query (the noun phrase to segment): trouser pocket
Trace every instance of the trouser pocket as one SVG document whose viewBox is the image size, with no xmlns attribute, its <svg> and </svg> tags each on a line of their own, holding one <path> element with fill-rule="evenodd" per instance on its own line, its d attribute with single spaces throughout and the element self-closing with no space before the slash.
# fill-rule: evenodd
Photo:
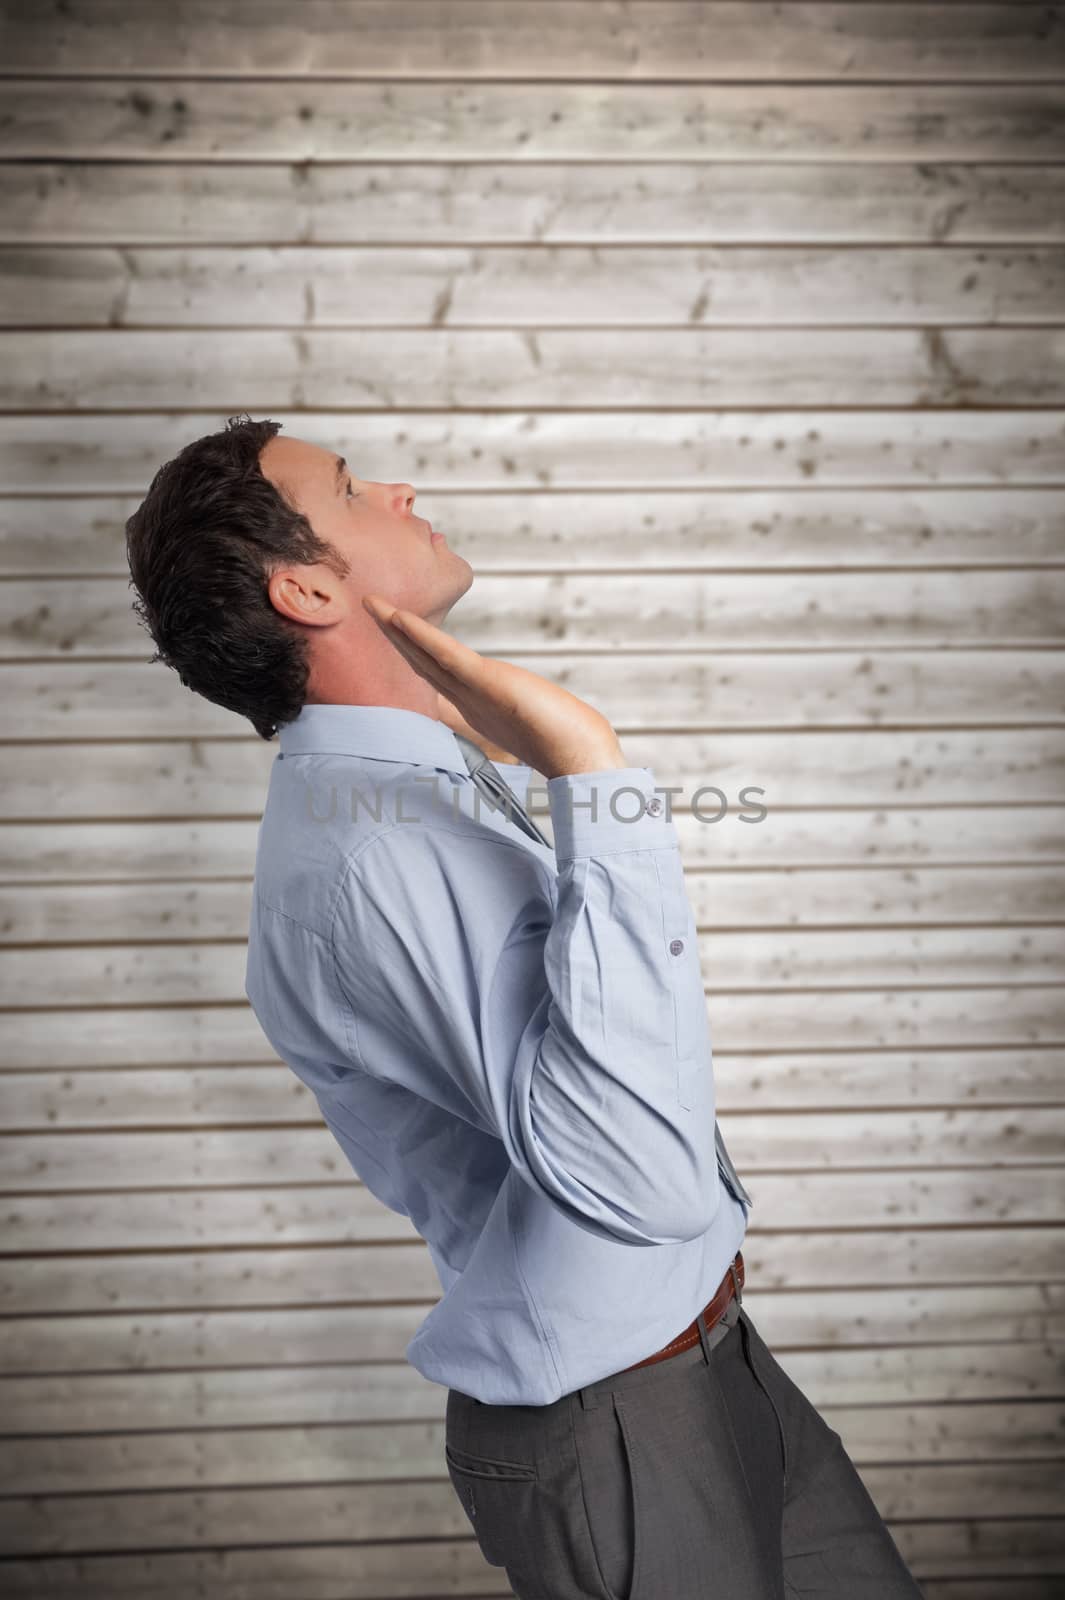
<svg viewBox="0 0 1065 1600">
<path fill-rule="evenodd" d="M 452 1391 L 449 1397 L 445 1441 L 446 1469 L 487 1564 L 504 1570 L 515 1594 L 526 1600 L 574 1600 L 596 1591 L 566 1402 L 541 1407 L 481 1405 Z"/>
<path fill-rule="evenodd" d="M 742 1308 L 738 1320 L 745 1359 L 753 1377 L 771 1405 L 776 1419 L 779 1434 L 784 1485 L 786 1490 L 788 1480 L 788 1454 L 786 1429 L 779 1404 L 772 1391 L 768 1360 L 771 1354 Z"/>
<path fill-rule="evenodd" d="M 525 1464 L 473 1455 L 446 1441 L 445 1456 L 449 1477 L 472 1527 L 485 1560 L 491 1565 L 518 1569 L 532 1558 L 534 1551 L 527 1543 L 535 1509 L 537 1474 L 535 1468 Z"/>
</svg>

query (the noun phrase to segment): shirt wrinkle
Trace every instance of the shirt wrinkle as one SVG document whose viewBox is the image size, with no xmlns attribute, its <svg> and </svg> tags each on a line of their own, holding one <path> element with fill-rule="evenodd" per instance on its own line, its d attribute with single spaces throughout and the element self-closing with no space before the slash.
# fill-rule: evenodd
<svg viewBox="0 0 1065 1600">
<path fill-rule="evenodd" d="M 700 954 L 673 821 L 659 807 L 627 823 L 609 813 L 613 784 L 652 797 L 655 775 L 644 766 L 547 779 L 554 850 L 482 804 L 451 730 L 435 719 L 397 708 L 315 704 L 281 728 L 257 842 L 245 990 L 268 1041 L 314 1094 L 325 1125 L 357 1178 L 422 1237 L 442 1291 L 403 1352 L 423 1377 L 491 1404 L 548 1404 L 667 1345 L 709 1299 L 745 1237 L 746 1207 L 718 1181 L 714 1142 L 715 1094 Z M 457 815 L 425 809 L 417 821 L 308 814 L 305 786 L 364 780 L 400 793 L 405 775 L 435 772 L 452 780 Z"/>
</svg>

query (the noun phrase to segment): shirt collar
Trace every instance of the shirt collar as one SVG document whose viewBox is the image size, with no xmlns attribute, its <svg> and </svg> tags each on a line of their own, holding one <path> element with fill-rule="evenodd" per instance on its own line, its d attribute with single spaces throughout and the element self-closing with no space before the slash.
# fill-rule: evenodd
<svg viewBox="0 0 1065 1600">
<path fill-rule="evenodd" d="M 326 703 L 307 703 L 293 720 L 280 726 L 278 735 L 281 754 L 334 753 L 418 765 L 429 765 L 462 775 L 469 771 L 453 731 L 442 721 L 408 709 L 387 706 Z"/>
</svg>

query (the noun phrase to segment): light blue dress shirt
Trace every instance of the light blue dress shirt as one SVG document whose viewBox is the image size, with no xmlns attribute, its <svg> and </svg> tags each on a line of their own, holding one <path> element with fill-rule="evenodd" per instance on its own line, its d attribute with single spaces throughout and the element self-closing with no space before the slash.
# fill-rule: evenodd
<svg viewBox="0 0 1065 1600">
<path fill-rule="evenodd" d="M 672 1341 L 706 1303 L 743 1241 L 748 1210 L 718 1176 L 710 1037 L 696 934 L 675 828 L 647 766 L 546 779 L 555 850 L 529 837 L 479 792 L 447 724 L 416 712 L 390 707 L 310 704 L 280 730 L 257 846 L 245 992 L 271 1045 L 310 1089 L 353 1169 L 384 1204 L 410 1220 L 427 1245 L 443 1294 L 406 1347 L 406 1358 L 426 1378 L 491 1404 L 544 1404 L 640 1360 Z M 507 764 L 500 770 L 525 804 L 531 768 Z"/>
</svg>

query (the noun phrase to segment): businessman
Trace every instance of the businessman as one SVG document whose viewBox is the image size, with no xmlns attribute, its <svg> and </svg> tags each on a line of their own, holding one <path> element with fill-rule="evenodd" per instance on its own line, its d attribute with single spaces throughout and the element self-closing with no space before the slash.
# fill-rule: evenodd
<svg viewBox="0 0 1065 1600">
<path fill-rule="evenodd" d="M 412 487 L 361 478 L 366 466 L 309 441 L 280 437 L 277 423 L 235 418 L 161 468 L 126 528 L 134 606 L 163 659 L 193 691 L 248 718 L 262 738 L 278 740 L 256 852 L 245 991 L 271 1045 L 314 1094 L 325 1121 L 363 1183 L 423 1237 L 443 1292 L 405 1350 L 417 1371 L 447 1389 L 445 1455 L 449 1478 L 486 1561 L 501 1567 L 521 1600 L 886 1600 L 912 1600 L 921 1594 L 837 1434 L 775 1361 L 743 1307 L 743 1245 L 751 1202 L 716 1127 L 711 1048 L 696 933 L 674 826 L 649 767 L 629 765 L 611 723 L 596 709 L 535 673 L 480 655 L 441 627 L 475 575 L 458 550 L 415 512 Z M 545 778 L 553 848 L 525 808 L 532 772 Z"/>
</svg>

